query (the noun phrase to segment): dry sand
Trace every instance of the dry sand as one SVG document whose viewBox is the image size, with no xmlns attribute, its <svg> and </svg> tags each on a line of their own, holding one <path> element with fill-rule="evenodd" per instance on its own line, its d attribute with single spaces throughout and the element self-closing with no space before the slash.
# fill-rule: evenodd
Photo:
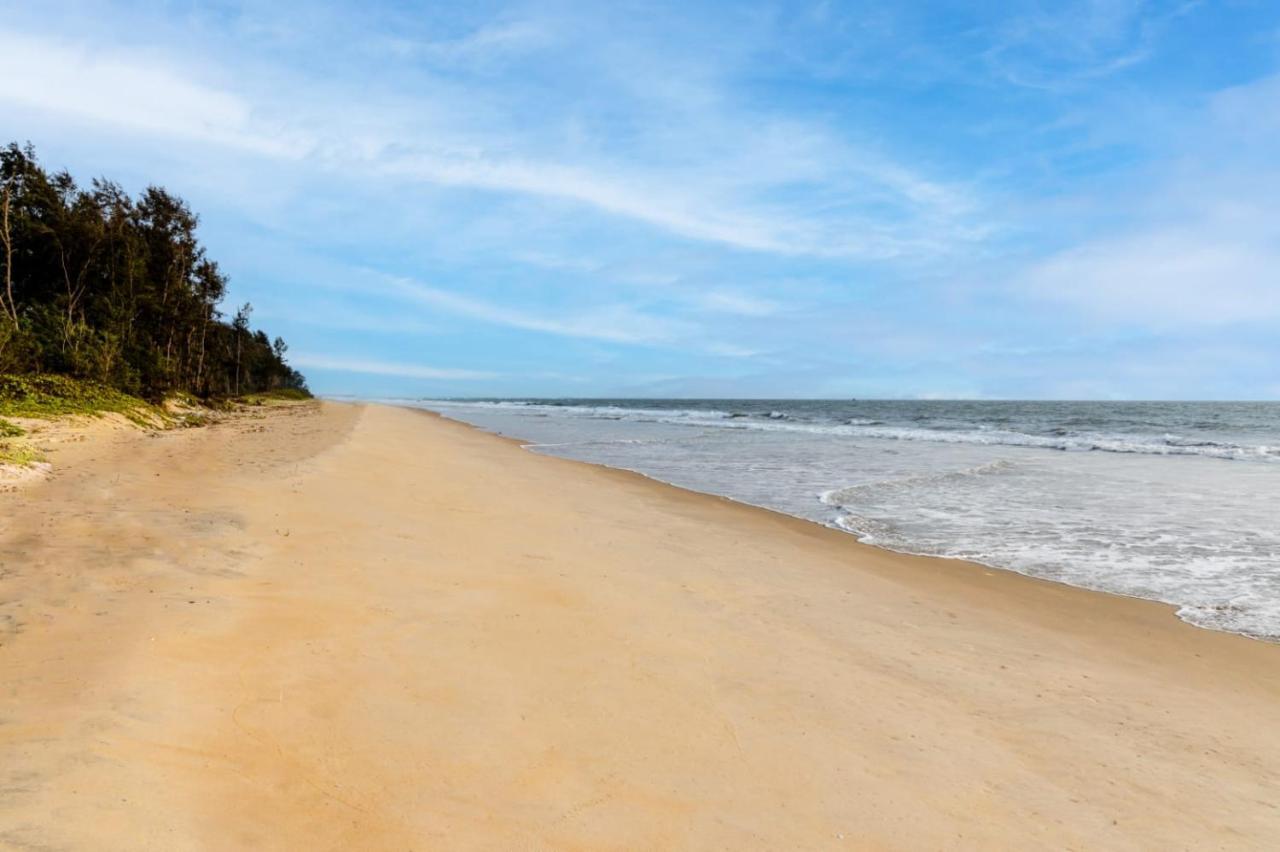
<svg viewBox="0 0 1280 852">
<path fill-rule="evenodd" d="M 536 455 L 498 438 L 414 411 L 329 404 L 274 409 L 258 418 L 154 437 L 119 431 L 56 451 L 54 478 L 0 497 L 0 847 L 19 849 L 400 849 L 1275 848 L 1280 841 L 1280 647 L 1185 626 L 1166 607 L 1071 589 L 962 563 L 905 557 L 860 546 L 847 534 L 601 468 Z"/>
</svg>

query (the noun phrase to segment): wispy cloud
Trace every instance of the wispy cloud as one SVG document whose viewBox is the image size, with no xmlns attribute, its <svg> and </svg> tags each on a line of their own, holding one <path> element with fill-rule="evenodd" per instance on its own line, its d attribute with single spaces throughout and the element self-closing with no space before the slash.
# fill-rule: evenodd
<svg viewBox="0 0 1280 852">
<path fill-rule="evenodd" d="M 740 316 L 760 318 L 773 316 L 782 311 L 783 307 L 778 301 L 723 289 L 704 291 L 692 294 L 692 301 L 703 310 Z"/>
<path fill-rule="evenodd" d="M 419 43 L 413 40 L 397 39 L 388 42 L 402 54 L 422 56 L 447 67 L 454 68 L 460 65 L 472 68 L 484 67 L 512 56 L 550 45 L 554 42 L 553 34 L 546 28 L 531 20 L 506 20 L 480 26 L 460 38 Z"/>
<path fill-rule="evenodd" d="M 434 79 L 423 96 L 407 92 L 352 101 L 358 94 L 322 81 L 278 73 L 271 93 L 253 89 L 230 68 L 218 68 L 218 83 L 207 82 L 208 72 L 184 69 L 180 59 L 31 34 L 0 35 L 0 101 L 55 116 L 164 140 L 178 138 L 265 158 L 297 161 L 324 175 L 361 173 L 372 177 L 557 200 L 638 223 L 693 241 L 783 255 L 882 259 L 949 250 L 981 238 L 971 191 L 920 175 L 882 155 L 838 140 L 821 124 L 749 117 L 720 104 L 679 137 L 653 139 L 668 152 L 658 160 L 624 159 L 602 152 L 593 140 L 573 142 L 574 123 L 552 138 L 537 138 L 509 120 L 466 121 L 469 114 L 495 115 L 489 91 Z M 536 40 L 543 29 L 531 22 L 478 31 L 451 46 L 439 59 Z M 823 201 L 816 207 L 804 200 L 779 202 L 777 191 L 802 183 L 822 188 Z M 896 209 L 893 222 L 875 218 L 887 205 Z M 661 162 L 683 148 L 682 162 Z M 36 65 L 46 70 L 36 76 L 24 71 Z"/>
<path fill-rule="evenodd" d="M 465 369 L 443 368 L 417 364 L 393 362 L 370 359 L 334 357 L 305 353 L 291 353 L 289 357 L 290 362 L 303 368 L 373 375 L 436 380 L 476 380 L 498 378 L 498 373 Z"/>
<path fill-rule="evenodd" d="M 157 4 L 115 0 L 0 3 L 0 132 L 33 141 L 51 167 L 120 178 L 133 190 L 154 179 L 194 202 L 210 252 L 232 276 L 233 297 L 260 305 L 258 317 L 293 343 L 298 363 L 322 374 L 385 375 L 384 386 L 493 377 L 487 389 L 576 393 L 613 391 L 892 395 L 971 388 L 986 395 L 1135 394 L 1152 388 L 1194 393 L 1169 377 L 1176 351 L 1201 353 L 1200 387 L 1243 395 L 1274 384 L 1273 368 L 1228 372 L 1232 363 L 1276 364 L 1276 286 L 1280 176 L 1274 153 L 1280 97 L 1273 39 L 1280 12 L 1263 3 L 1208 6 L 1179 0 L 1021 0 L 1008 4 L 784 4 L 655 0 L 647 15 L 620 15 L 608 4 L 504 1 L 412 8 L 386 0 L 357 4 Z"/>
<path fill-rule="evenodd" d="M 199 83 L 171 66 L 157 62 L 141 62 L 118 53 L 36 36 L 27 36 L 0 32 L 0 101 L 43 112 L 60 114 L 76 121 L 165 138 L 179 137 L 271 157 L 297 157 L 307 144 L 286 132 L 263 133 L 250 101 L 224 89 Z"/>
<path fill-rule="evenodd" d="M 1211 226 L 1192 229 L 1174 228 L 1095 242 L 1067 251 L 1033 267 L 1027 278 L 1028 287 L 1043 299 L 1072 306 L 1089 315 L 1109 321 L 1147 327 L 1199 327 L 1276 321 L 1280 316 L 1280 245 L 1272 240 L 1253 240 L 1232 229 Z"/>
<path fill-rule="evenodd" d="M 386 159 L 375 167 L 384 174 L 446 185 L 534 195 L 580 203 L 614 215 L 639 221 L 687 238 L 719 243 L 744 249 L 783 253 L 842 253 L 853 248 L 845 244 L 826 247 L 791 223 L 769 220 L 730 208 L 719 207 L 656 183 L 644 187 L 643 183 L 545 160 L 495 159 L 482 155 L 467 158 L 443 156 L 422 152 L 411 155 Z M 891 251 L 887 242 L 879 248 L 866 249 L 883 253 Z"/>
<path fill-rule="evenodd" d="M 754 358 L 766 354 L 766 350 L 726 343 L 714 342 L 706 345 L 705 349 L 708 353 L 726 358 L 745 359 Z"/>
<path fill-rule="evenodd" d="M 1203 4 L 1201 0 L 1185 0 L 1170 4 L 1139 0 L 1072 0 L 1008 18 L 996 31 L 994 43 L 983 54 L 992 69 L 1015 85 L 1052 90 L 1111 76 L 1147 61 L 1155 55 L 1159 39 L 1172 21 L 1190 13 Z"/>
<path fill-rule="evenodd" d="M 652 343 L 669 341 L 689 334 L 690 326 L 678 320 L 645 314 L 625 305 L 611 305 L 584 310 L 565 310 L 550 314 L 541 314 L 460 295 L 443 289 L 427 286 L 408 279 L 396 278 L 387 282 L 390 290 L 405 299 L 432 309 L 490 324 L 560 336 L 617 343 Z"/>
<path fill-rule="evenodd" d="M 1071 307 L 1096 322 L 1167 331 L 1277 322 L 1280 316 L 1280 169 L 1274 159 L 1274 142 L 1280 111 L 1280 75 L 1220 92 L 1195 114 L 1179 116 L 1171 161 L 1142 192 L 1120 199 L 1106 199 L 1109 214 L 1123 218 L 1104 233 L 1079 242 L 1031 264 L 1017 284 L 1040 299 Z"/>
</svg>

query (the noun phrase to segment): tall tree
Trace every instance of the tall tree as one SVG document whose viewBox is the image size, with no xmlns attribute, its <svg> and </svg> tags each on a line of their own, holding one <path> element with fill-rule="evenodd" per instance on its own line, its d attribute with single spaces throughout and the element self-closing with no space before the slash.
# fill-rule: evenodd
<svg viewBox="0 0 1280 852">
<path fill-rule="evenodd" d="M 252 306 L 246 302 L 235 314 L 232 325 L 235 332 L 235 344 L 236 348 L 235 359 L 235 393 L 240 394 L 242 343 L 249 329 L 249 317 L 252 311 Z"/>
</svg>

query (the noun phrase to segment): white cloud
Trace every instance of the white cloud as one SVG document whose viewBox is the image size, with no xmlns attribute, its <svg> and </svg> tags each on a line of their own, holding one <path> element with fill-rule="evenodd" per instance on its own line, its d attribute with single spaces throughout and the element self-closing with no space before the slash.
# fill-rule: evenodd
<svg viewBox="0 0 1280 852">
<path fill-rule="evenodd" d="M 533 195 L 576 202 L 610 214 L 655 226 L 678 236 L 750 250 L 787 254 L 892 256 L 903 250 L 896 239 L 874 234 L 852 239 L 826 241 L 823 229 L 811 221 L 770 218 L 730 204 L 718 204 L 700 192 L 690 194 L 676 190 L 660 175 L 629 178 L 543 160 L 513 158 L 497 159 L 486 156 L 460 157 L 423 152 L 381 161 L 375 169 L 386 174 L 445 185 Z"/>
<path fill-rule="evenodd" d="M 1200 3 L 1196 0 L 1182 3 L 1170 10 L 1156 10 L 1145 0 L 1079 0 L 1052 4 L 1029 14 L 1012 16 L 995 35 L 995 43 L 983 55 L 994 70 L 1010 83 L 1033 88 L 1054 89 L 1112 75 L 1150 59 L 1155 51 L 1158 36 L 1170 20 L 1187 13 Z"/>
<path fill-rule="evenodd" d="M 319 76 L 261 62 L 250 68 L 199 66 L 191 58 L 39 35 L 0 34 L 0 106 L 19 107 L 80 126 L 90 124 L 164 141 L 179 139 L 273 160 L 298 161 L 321 178 L 360 175 L 557 200 L 656 228 L 685 239 L 774 254 L 881 259 L 946 252 L 984 238 L 986 229 L 974 223 L 976 205 L 965 189 L 921 176 L 879 154 L 853 147 L 817 126 L 733 108 L 720 91 L 698 100 L 696 115 L 657 115 L 651 128 L 642 119 L 662 104 L 637 106 L 637 130 L 624 141 L 578 128 L 570 102 L 549 104 L 549 115 L 536 121 L 511 108 L 514 87 L 442 73 L 413 76 L 413 86 L 393 80 L 361 91 Z M 422 47 L 444 65 L 543 43 L 546 27 L 532 21 L 483 26 L 464 39 Z M 776 191 L 801 184 L 822 187 L 820 203 L 775 201 Z M 891 222 L 876 218 L 887 207 L 896 210 Z M 665 57 L 644 55 L 644 61 L 660 67 Z M 606 64 L 610 59 L 606 45 L 596 46 Z"/>
<path fill-rule="evenodd" d="M 269 322 L 285 320 L 302 326 L 349 331 L 370 332 L 383 335 L 439 336 L 443 330 L 442 325 L 419 317 L 404 314 L 384 315 L 373 312 L 353 309 L 343 306 L 321 305 L 308 305 L 308 312 L 302 313 L 291 306 L 266 308 L 255 311 L 257 319 Z"/>
<path fill-rule="evenodd" d="M 1034 267 L 1026 278 L 1030 291 L 1046 299 L 1070 305 L 1094 316 L 1128 325 L 1164 327 L 1197 327 L 1280 319 L 1280 243 L 1242 241 L 1239 235 L 1213 228 L 1161 230 L 1092 243 L 1062 253 Z"/>
<path fill-rule="evenodd" d="M 585 310 L 567 311 L 551 316 L 484 301 L 423 285 L 408 279 L 398 278 L 389 281 L 390 290 L 409 300 L 434 309 L 496 325 L 561 336 L 621 343 L 647 343 L 666 342 L 690 334 L 691 328 L 681 321 L 642 313 L 626 305 L 614 305 Z"/>
<path fill-rule="evenodd" d="M 756 318 L 773 316 L 782 310 L 782 305 L 776 301 L 727 290 L 712 290 L 705 293 L 695 294 L 691 300 L 699 307 L 707 311 Z"/>
<path fill-rule="evenodd" d="M 289 360 L 292 365 L 306 368 L 375 375 L 438 380 L 476 380 L 497 378 L 497 373 L 464 369 L 440 368 L 424 365 L 393 362 L 369 359 L 353 359 L 305 354 L 290 354 Z"/>
<path fill-rule="evenodd" d="M 181 137 L 273 157 L 298 157 L 307 144 L 298 137 L 264 133 L 247 100 L 233 93 L 196 82 L 166 64 L 148 62 L 47 38 L 0 33 L 0 101 L 67 117 L 74 120 L 163 137 Z"/>
<path fill-rule="evenodd" d="M 1218 92 L 1201 112 L 1179 115 L 1167 136 L 1173 141 L 1168 158 L 1174 165 L 1163 170 L 1151 186 L 1123 195 L 1117 193 L 1094 201 L 1106 209 L 1098 213 L 1130 221 L 1033 264 L 1018 282 L 1031 295 L 1074 308 L 1089 317 L 1132 327 L 1191 330 L 1280 320 L 1280 167 L 1275 158 L 1276 115 L 1280 113 L 1280 76 Z"/>
<path fill-rule="evenodd" d="M 730 343 L 710 343 L 704 348 L 707 353 L 723 357 L 747 359 L 766 354 L 765 350 L 742 346 Z"/>
<path fill-rule="evenodd" d="M 513 20 L 481 26 L 462 38 L 424 44 L 402 43 L 405 52 L 420 54 L 446 65 L 468 64 L 472 66 L 483 66 L 515 53 L 520 53 L 546 46 L 553 41 L 552 36 L 545 28 L 532 21 L 522 20 Z"/>
</svg>

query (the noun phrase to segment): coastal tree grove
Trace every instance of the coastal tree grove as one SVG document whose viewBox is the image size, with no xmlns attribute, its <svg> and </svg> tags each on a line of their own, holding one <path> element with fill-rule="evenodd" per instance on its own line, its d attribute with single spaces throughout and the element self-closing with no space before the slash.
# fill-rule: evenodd
<svg viewBox="0 0 1280 852">
<path fill-rule="evenodd" d="M 218 310 L 227 288 L 227 279 L 196 239 L 197 218 L 184 201 L 157 187 L 149 187 L 135 200 L 117 184 L 100 179 L 83 188 L 66 172 L 50 173 L 40 166 L 31 147 L 10 144 L 0 154 L 0 373 L 58 373 L 100 382 L 151 400 L 182 390 L 204 398 L 305 386 L 304 378 L 284 361 L 285 344 L 249 327 L 249 305 L 240 308 L 230 324 Z"/>
</svg>

